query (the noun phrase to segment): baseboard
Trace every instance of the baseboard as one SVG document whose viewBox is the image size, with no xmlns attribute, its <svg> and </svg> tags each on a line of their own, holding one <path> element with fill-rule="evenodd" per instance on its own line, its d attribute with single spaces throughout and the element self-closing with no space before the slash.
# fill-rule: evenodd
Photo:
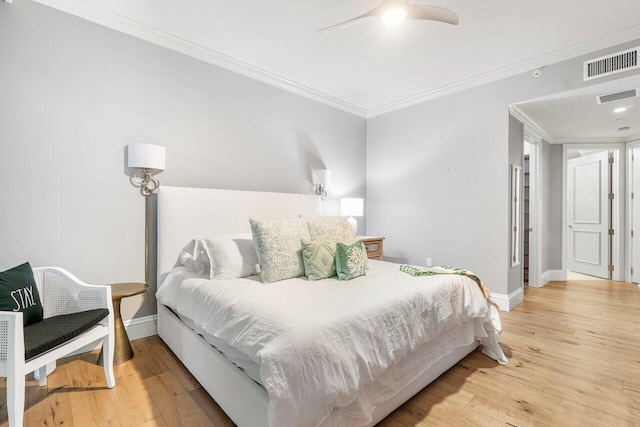
<svg viewBox="0 0 640 427">
<path fill-rule="evenodd" d="M 123 322 L 128 336 L 131 341 L 151 336 L 157 334 L 157 314 L 146 316 L 129 320 Z"/>
<path fill-rule="evenodd" d="M 507 295 L 503 294 L 495 293 L 491 292 L 491 297 L 492 301 L 496 303 L 501 310 L 506 311 L 510 311 L 518 305 L 523 301 L 523 288 L 520 288 L 515 291 Z"/>
<path fill-rule="evenodd" d="M 540 286 L 538 287 L 542 287 L 551 281 L 561 281 L 566 280 L 565 274 L 564 274 L 563 270 L 548 270 L 541 274 L 540 279 Z"/>
<path fill-rule="evenodd" d="M 157 314 L 146 316 L 129 320 L 123 321 L 124 326 L 130 341 L 136 340 L 157 334 Z M 70 354 L 71 355 L 76 355 L 95 350 L 100 348 L 100 342 L 98 341 L 90 344 Z"/>
</svg>

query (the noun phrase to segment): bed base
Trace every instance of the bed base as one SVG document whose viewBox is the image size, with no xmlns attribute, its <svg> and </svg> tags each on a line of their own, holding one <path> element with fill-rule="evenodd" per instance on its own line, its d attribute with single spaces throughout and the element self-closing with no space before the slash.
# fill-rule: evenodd
<svg viewBox="0 0 640 427">
<path fill-rule="evenodd" d="M 224 411 L 238 426 L 256 427 L 267 426 L 268 395 L 265 390 L 251 379 L 193 330 L 183 323 L 175 313 L 163 305 L 158 303 L 158 334 L 209 394 Z M 444 356 L 431 367 L 395 395 L 378 406 L 374 412 L 371 426 L 376 424 L 478 347 L 478 342 L 474 341 L 471 345 L 456 348 L 448 355 Z"/>
<path fill-rule="evenodd" d="M 267 426 L 267 417 L 268 397 L 266 391 L 251 379 L 194 331 L 181 321 L 175 313 L 162 304 L 158 304 L 158 334 L 185 366 L 230 418 L 239 426 L 245 426 L 256 427 Z"/>
</svg>

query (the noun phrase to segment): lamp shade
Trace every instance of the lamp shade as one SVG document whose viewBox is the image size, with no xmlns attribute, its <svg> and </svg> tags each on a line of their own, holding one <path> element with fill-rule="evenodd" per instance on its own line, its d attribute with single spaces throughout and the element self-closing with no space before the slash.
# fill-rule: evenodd
<svg viewBox="0 0 640 427">
<path fill-rule="evenodd" d="M 165 147 L 151 144 L 137 143 L 127 145 L 128 155 L 128 167 L 133 168 L 143 168 L 149 170 L 151 174 L 158 174 L 165 170 Z"/>
<path fill-rule="evenodd" d="M 363 216 L 363 208 L 364 200 L 361 198 L 344 198 L 340 200 L 341 204 L 341 208 L 340 211 L 342 216 Z"/>
<path fill-rule="evenodd" d="M 321 185 L 326 186 L 330 185 L 331 181 L 331 171 L 326 169 L 322 169 L 324 170 L 313 170 L 312 173 L 312 181 L 313 185 Z"/>
</svg>

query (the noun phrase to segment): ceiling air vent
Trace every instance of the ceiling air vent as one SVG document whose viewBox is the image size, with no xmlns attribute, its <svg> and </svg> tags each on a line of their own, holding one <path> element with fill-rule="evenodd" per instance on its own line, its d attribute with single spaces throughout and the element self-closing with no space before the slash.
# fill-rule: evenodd
<svg viewBox="0 0 640 427">
<path fill-rule="evenodd" d="M 620 100 L 628 98 L 637 97 L 638 95 L 638 89 L 631 89 L 633 90 L 628 90 L 611 94 L 604 95 L 596 97 L 598 104 L 601 104 Z"/>
<path fill-rule="evenodd" d="M 623 51 L 584 62 L 584 81 L 595 79 L 630 70 L 640 68 L 639 60 L 640 47 L 635 48 Z"/>
</svg>

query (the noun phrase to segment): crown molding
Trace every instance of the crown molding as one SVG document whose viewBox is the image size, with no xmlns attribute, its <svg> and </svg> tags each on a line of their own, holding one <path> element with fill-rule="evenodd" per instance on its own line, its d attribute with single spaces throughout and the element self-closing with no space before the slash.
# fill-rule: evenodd
<svg viewBox="0 0 640 427">
<path fill-rule="evenodd" d="M 364 118 L 368 114 L 364 108 L 287 79 L 213 50 L 133 20 L 81 0 L 33 0 L 39 3 L 109 28 L 192 57 L 202 61 L 304 97 L 311 99 Z"/>
<path fill-rule="evenodd" d="M 33 0 L 39 3 L 169 49 L 284 90 L 353 114 L 364 118 L 368 118 L 394 111 L 432 99 L 451 94 L 565 60 L 640 38 L 640 25 L 634 26 L 523 61 L 412 96 L 369 109 L 330 95 L 233 58 L 221 53 L 136 21 L 82 0 Z"/>
<path fill-rule="evenodd" d="M 544 140 L 550 144 L 594 144 L 598 143 L 602 144 L 607 143 L 626 143 L 633 142 L 640 139 L 640 134 L 631 135 L 626 137 L 571 137 L 557 138 L 550 135 L 531 118 L 516 105 L 510 105 L 509 108 L 510 114 L 524 124 L 530 132 L 534 133 L 538 137 Z"/>
<path fill-rule="evenodd" d="M 511 115 L 517 119 L 525 125 L 528 129 L 531 132 L 541 139 L 551 144 L 556 143 L 556 139 L 549 134 L 541 127 L 531 118 L 525 113 L 516 105 L 510 105 L 509 108 Z"/>
<path fill-rule="evenodd" d="M 638 134 L 632 135 L 625 138 L 625 142 L 627 143 L 640 142 L 640 133 Z"/>
<path fill-rule="evenodd" d="M 565 138 L 558 138 L 552 143 L 557 144 L 598 144 L 623 143 L 627 142 L 625 137 L 567 137 Z"/>
<path fill-rule="evenodd" d="M 596 38 L 588 40 L 545 54 L 465 79 L 428 91 L 392 102 L 384 105 L 367 110 L 367 118 L 372 117 L 397 110 L 429 100 L 451 94 L 506 78 L 518 74 L 604 49 L 640 38 L 640 24 Z"/>
</svg>

